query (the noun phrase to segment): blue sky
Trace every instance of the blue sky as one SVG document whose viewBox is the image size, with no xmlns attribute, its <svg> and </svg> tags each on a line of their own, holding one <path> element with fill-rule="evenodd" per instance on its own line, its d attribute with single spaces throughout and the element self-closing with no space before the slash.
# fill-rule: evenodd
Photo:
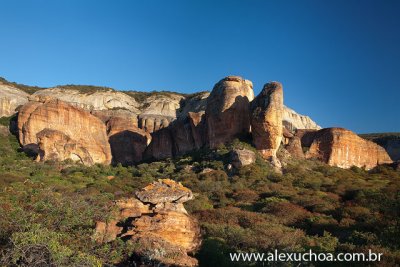
<svg viewBox="0 0 400 267">
<path fill-rule="evenodd" d="M 324 127 L 341 126 L 357 132 L 388 132 L 400 131 L 400 1 L 339 0 L 325 1 L 244 1 L 187 1 L 145 0 L 141 1 L 37 0 L 26 1 L 12 0 L 0 0 L 0 75 L 11 81 L 45 87 L 62 84 L 86 84 L 108 86 L 118 89 L 146 90 L 170 90 L 187 93 L 211 89 L 216 82 L 225 76 L 235 74 L 253 81 L 256 95 L 265 83 L 274 79 L 284 84 L 285 104 L 299 112 L 308 115 Z"/>
</svg>

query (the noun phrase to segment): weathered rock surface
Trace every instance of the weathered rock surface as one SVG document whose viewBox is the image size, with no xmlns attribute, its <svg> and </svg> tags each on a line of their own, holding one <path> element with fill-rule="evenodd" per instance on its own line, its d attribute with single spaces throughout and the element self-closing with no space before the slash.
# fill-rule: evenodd
<svg viewBox="0 0 400 267">
<path fill-rule="evenodd" d="M 299 129 L 311 129 L 318 130 L 322 128 L 318 125 L 309 117 L 308 116 L 299 114 L 293 110 L 285 106 L 283 108 L 283 116 L 282 114 L 283 125 L 288 129 L 292 131 Z"/>
<path fill-rule="evenodd" d="M 139 117 L 139 127 L 149 133 L 152 133 L 157 131 L 161 129 L 167 128 L 171 122 L 175 120 L 175 118 L 173 117 L 160 115 L 148 114 L 140 114 Z"/>
<path fill-rule="evenodd" d="M 376 134 L 378 135 L 377 137 L 369 138 L 368 139 L 381 146 L 384 147 L 387 152 L 393 161 L 397 161 L 400 160 L 400 136 L 395 134 L 385 134 L 380 136 L 380 134 Z M 361 136 L 364 137 L 364 135 Z M 367 137 L 369 137 L 368 134 Z"/>
<path fill-rule="evenodd" d="M 167 117 L 175 119 L 177 116 L 177 111 L 180 107 L 180 101 L 185 98 L 182 95 L 170 93 L 164 93 L 157 95 L 153 95 L 145 99 L 141 106 L 141 115 L 155 115 Z"/>
<path fill-rule="evenodd" d="M 180 184 L 168 179 L 163 179 L 149 185 L 140 191 L 136 192 L 136 198 L 125 199 L 116 202 L 117 212 L 113 215 L 114 219 L 108 222 L 97 222 L 95 238 L 98 242 L 108 242 L 117 238 L 137 244 L 136 248 L 134 252 L 140 257 L 145 258 L 151 258 L 163 264 L 178 266 L 197 266 L 197 260 L 193 258 L 189 257 L 187 253 L 195 251 L 198 247 L 200 243 L 200 230 L 196 221 L 188 215 L 182 203 L 194 197 L 191 191 Z"/>
<path fill-rule="evenodd" d="M 273 82 L 266 84 L 261 92 L 254 100 L 251 104 L 251 125 L 253 142 L 256 148 L 264 158 L 276 163 L 276 153 L 282 140 L 283 134 L 282 124 L 283 104 L 283 89 L 281 84 L 277 82 Z"/>
<path fill-rule="evenodd" d="M 121 117 L 117 116 L 110 118 L 107 122 L 107 132 L 111 149 L 113 159 L 112 160 L 114 164 L 120 163 L 123 165 L 131 165 L 139 162 L 142 160 L 145 149 L 150 144 L 151 140 L 151 135 L 145 131 L 137 127 L 137 122 L 135 117 Z"/>
<path fill-rule="evenodd" d="M 28 94 L 12 86 L 8 85 L 6 85 L 0 82 L 0 117 L 8 117 L 16 113 L 17 112 L 16 110 L 19 106 L 23 105 L 28 102 Z"/>
<path fill-rule="evenodd" d="M 84 110 L 70 105 L 62 101 L 48 97 L 44 97 L 26 104 L 20 109 L 18 117 L 18 123 L 19 141 L 23 147 L 32 149 L 39 154 L 40 159 L 44 160 L 46 159 L 61 160 L 68 159 L 77 160 L 85 164 L 99 163 L 108 164 L 111 162 L 111 153 L 106 132 L 106 128 L 102 121 Z"/>
<path fill-rule="evenodd" d="M 202 112 L 203 113 L 205 112 L 207 104 L 207 100 L 210 94 L 209 92 L 201 92 L 194 95 L 195 96 L 190 96 L 186 98 L 181 101 L 180 111 L 178 113 L 178 118 L 185 118 L 188 114 L 189 112 L 194 113 Z"/>
<path fill-rule="evenodd" d="M 91 114 L 97 117 L 105 123 L 105 124 L 112 118 L 118 117 L 119 118 L 123 118 L 127 120 L 132 124 L 133 122 L 133 125 L 138 127 L 138 115 L 135 113 L 131 111 L 122 109 L 114 109 L 112 110 L 92 110 Z"/>
<path fill-rule="evenodd" d="M 304 159 L 305 156 L 302 148 L 301 139 L 297 136 L 293 136 L 295 137 L 290 138 L 288 143 L 285 147 L 285 148 L 292 157 L 299 159 Z"/>
<path fill-rule="evenodd" d="M 166 128 L 153 133 L 152 136 L 152 140 L 151 142 L 145 150 L 143 158 L 151 160 L 152 159 L 162 159 L 171 158 L 174 156 L 173 151 L 173 147 L 174 145 L 173 140 L 170 129 Z"/>
<path fill-rule="evenodd" d="M 192 199 L 193 195 L 191 191 L 182 185 L 173 181 L 174 180 L 165 179 L 153 183 L 145 187 L 141 190 L 136 193 L 136 197 L 141 201 L 145 203 L 149 203 L 154 204 L 170 202 L 177 203 L 182 203 Z"/>
<path fill-rule="evenodd" d="M 199 111 L 201 112 L 188 112 L 188 116 L 189 122 L 191 129 L 195 149 L 198 149 L 202 147 L 206 144 L 207 138 L 207 133 L 205 117 L 205 112 L 203 111 Z"/>
<path fill-rule="evenodd" d="M 135 100 L 135 99 L 121 92 L 113 91 L 112 90 L 96 91 L 89 93 L 83 93 L 77 90 L 60 88 L 55 87 L 38 91 L 33 94 L 33 96 L 50 96 L 61 100 L 70 104 L 90 111 L 95 110 L 110 110 L 118 108 L 123 109 L 129 110 L 138 114 L 139 112 L 138 108 L 139 104 Z"/>
<path fill-rule="evenodd" d="M 366 169 L 370 169 L 380 164 L 392 163 L 392 161 L 384 148 L 370 141 L 363 139 L 351 131 L 341 128 L 325 128 L 315 133 L 315 138 L 312 143 L 309 150 L 306 154 L 306 158 L 313 158 L 318 159 L 330 165 L 345 168 L 349 168 L 353 166 L 361 167 L 365 167 Z"/>
<path fill-rule="evenodd" d="M 207 132 L 208 142 L 211 148 L 214 148 L 221 144 L 232 141 L 235 138 L 241 135 L 249 133 L 250 125 L 249 102 L 253 100 L 254 95 L 252 82 L 237 76 L 228 76 L 217 83 L 214 87 L 207 101 L 206 113 Z"/>
<path fill-rule="evenodd" d="M 256 155 L 253 151 L 246 149 L 235 149 L 231 151 L 231 164 L 236 168 L 241 168 L 239 167 L 246 166 L 252 164 L 256 161 Z"/>
</svg>

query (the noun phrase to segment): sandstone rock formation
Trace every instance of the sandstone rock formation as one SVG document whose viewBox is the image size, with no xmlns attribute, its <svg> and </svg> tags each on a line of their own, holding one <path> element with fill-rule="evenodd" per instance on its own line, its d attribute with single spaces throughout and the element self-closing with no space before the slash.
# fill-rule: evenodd
<svg viewBox="0 0 400 267">
<path fill-rule="evenodd" d="M 293 110 L 289 108 L 285 105 L 283 108 L 283 116 L 282 114 L 283 125 L 288 129 L 292 131 L 299 129 L 309 129 L 318 130 L 322 128 L 314 122 L 309 116 L 302 115 L 297 113 Z"/>
<path fill-rule="evenodd" d="M 256 161 L 256 155 L 253 151 L 246 149 L 234 149 L 231 153 L 230 158 L 231 156 L 231 164 L 236 168 L 241 168 L 239 167 L 246 166 L 252 164 Z"/>
<path fill-rule="evenodd" d="M 371 139 L 370 135 L 366 135 L 366 136 L 368 139 L 381 146 L 385 149 L 393 161 L 397 161 L 400 160 L 400 136 L 395 134 L 389 134 L 372 134 L 372 138 Z M 364 137 L 365 135 L 360 135 L 362 136 L 360 137 Z"/>
<path fill-rule="evenodd" d="M 70 104 L 90 111 L 95 110 L 110 110 L 118 108 L 129 110 L 134 112 L 138 114 L 139 112 L 138 108 L 139 104 L 135 100 L 135 99 L 121 92 L 114 91 L 110 90 L 95 90 L 89 93 L 80 92 L 79 90 L 72 89 L 58 88 L 56 87 L 37 91 L 32 96 L 50 96 L 61 100 Z"/>
<path fill-rule="evenodd" d="M 170 130 L 166 128 L 167 129 L 162 129 L 152 134 L 152 140 L 148 147 L 146 149 L 143 158 L 151 160 L 152 159 L 159 159 L 172 158 L 174 154 L 173 153 L 173 147 L 174 145 L 172 136 Z"/>
<path fill-rule="evenodd" d="M 57 160 L 61 160 L 70 159 L 79 161 L 84 164 L 102 163 L 108 165 L 111 161 L 111 153 L 106 132 L 106 128 L 102 121 L 95 117 L 85 110 L 72 106 L 62 101 L 48 97 L 44 97 L 28 103 L 20 109 L 18 117 L 18 124 L 19 140 L 22 146 L 33 150 L 39 154 L 39 159 L 44 160 L 48 159 Z"/>
<path fill-rule="evenodd" d="M 293 136 L 295 137 L 290 138 L 288 143 L 285 147 L 285 148 L 292 157 L 299 159 L 304 159 L 305 156 L 303 150 L 301 142 L 301 139 L 297 136 Z"/>
<path fill-rule="evenodd" d="M 198 247 L 200 243 L 200 230 L 196 221 L 188 215 L 182 203 L 193 198 L 192 192 L 180 184 L 168 179 L 164 179 L 152 183 L 136 193 L 136 197 L 117 201 L 115 204 L 117 208 L 117 212 L 112 216 L 115 218 L 108 222 L 97 222 L 95 238 L 98 242 L 108 242 L 117 238 L 137 244 L 135 252 L 139 257 L 146 258 L 151 258 L 163 264 L 177 266 L 197 266 L 197 260 L 193 258 L 189 257 L 187 253 L 195 251 Z"/>
<path fill-rule="evenodd" d="M 8 117 L 16 113 L 16 109 L 20 106 L 28 102 L 28 94 L 12 86 L 4 84 L 0 82 L 0 117 Z"/>
<path fill-rule="evenodd" d="M 176 119 L 173 117 L 159 115 L 149 114 L 140 114 L 139 117 L 139 127 L 149 133 L 152 133 L 164 128 L 167 128 L 172 121 Z"/>
<path fill-rule="evenodd" d="M 180 107 L 180 101 L 185 98 L 182 95 L 170 93 L 159 93 L 161 94 L 151 96 L 145 99 L 141 106 L 141 115 L 156 115 L 165 117 L 169 117 L 175 119 L 177 116 L 177 111 Z"/>
<path fill-rule="evenodd" d="M 228 76 L 217 83 L 214 87 L 207 101 L 206 113 L 207 133 L 208 141 L 211 148 L 214 148 L 221 144 L 232 141 L 236 137 L 248 133 L 250 129 L 249 102 L 253 100 L 254 96 L 252 81 L 245 80 L 237 76 Z"/>
<path fill-rule="evenodd" d="M 251 125 L 253 142 L 256 148 L 266 160 L 267 159 L 279 165 L 276 158 L 276 153 L 282 140 L 283 134 L 282 124 L 283 102 L 283 89 L 281 84 L 277 82 L 273 82 L 266 84 L 261 92 L 254 100 L 251 104 Z"/>
<path fill-rule="evenodd" d="M 203 92 L 197 93 L 191 96 L 186 97 L 186 98 L 181 100 L 181 104 L 178 113 L 178 118 L 186 117 L 188 113 L 197 113 L 201 112 L 204 113 L 206 109 L 207 104 L 207 100 L 210 94 L 210 93 L 205 91 Z"/>
<path fill-rule="evenodd" d="M 120 117 L 116 116 L 111 118 L 107 122 L 107 132 L 111 149 L 113 160 L 112 158 L 114 164 L 120 163 L 125 166 L 140 162 L 142 160 L 143 154 L 146 148 L 151 142 L 151 135 L 145 131 L 137 127 L 135 117 Z"/>
<path fill-rule="evenodd" d="M 135 113 L 131 111 L 122 109 L 114 109 L 110 110 L 92 110 L 91 114 L 99 118 L 105 124 L 112 118 L 119 117 L 117 118 L 122 118 L 128 120 L 132 125 L 132 122 L 134 126 L 138 127 L 138 115 Z"/>
<path fill-rule="evenodd" d="M 207 140 L 206 136 L 207 136 L 206 122 L 205 119 L 205 114 L 204 110 L 199 112 L 188 112 L 188 118 L 191 129 L 193 139 L 194 143 L 194 149 L 198 149 L 202 147 L 206 144 Z"/>
<path fill-rule="evenodd" d="M 315 138 L 311 145 L 309 151 L 305 154 L 307 159 L 313 158 L 318 159 L 330 165 L 345 168 L 349 168 L 353 166 L 361 167 L 365 167 L 366 169 L 370 169 L 380 164 L 392 163 L 392 161 L 384 148 L 370 141 L 363 139 L 351 131 L 341 128 L 327 128 L 319 131 L 315 134 Z"/>
</svg>

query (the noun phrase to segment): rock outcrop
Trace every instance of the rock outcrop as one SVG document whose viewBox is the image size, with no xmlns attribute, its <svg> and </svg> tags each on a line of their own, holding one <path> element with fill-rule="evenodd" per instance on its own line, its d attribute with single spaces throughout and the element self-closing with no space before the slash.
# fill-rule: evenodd
<svg viewBox="0 0 400 267">
<path fill-rule="evenodd" d="M 196 220 L 189 216 L 182 203 L 194 198 L 192 192 L 187 188 L 178 183 L 168 179 L 164 179 L 152 183 L 136 193 L 134 198 L 120 200 L 115 202 L 117 210 L 110 222 L 97 222 L 95 238 L 98 242 L 108 242 L 120 238 L 127 242 L 131 242 L 137 245 L 134 252 L 141 260 L 145 261 L 151 259 L 163 264 L 177 266 L 197 266 L 197 260 L 189 256 L 188 253 L 195 251 L 198 247 L 200 243 L 200 230 Z"/>
<path fill-rule="evenodd" d="M 353 166 L 362 167 L 370 169 L 380 164 L 392 163 L 392 161 L 384 148 L 370 141 L 363 139 L 351 131 L 341 128 L 325 128 L 315 133 L 315 138 L 306 154 L 306 158 L 310 159 L 311 158 L 320 160 L 332 166 L 335 166 L 343 168 L 349 168 Z"/>
<path fill-rule="evenodd" d="M 8 117 L 16 113 L 17 112 L 16 110 L 19 106 L 23 105 L 28 102 L 28 94 L 12 86 L 4 84 L 0 81 L 0 117 Z"/>
<path fill-rule="evenodd" d="M 70 105 L 62 101 L 48 97 L 39 97 L 36 101 L 32 101 L 26 104 L 20 109 L 18 117 L 18 123 L 19 141 L 24 148 L 32 150 L 39 154 L 39 159 L 44 160 L 48 159 L 57 160 L 71 159 L 86 164 L 100 163 L 107 164 L 111 163 L 111 153 L 106 132 L 106 128 L 102 121 L 84 110 Z"/>
<path fill-rule="evenodd" d="M 389 133 L 385 134 L 373 134 L 361 135 L 361 137 L 365 137 L 365 138 L 374 142 L 383 147 L 387 152 L 393 161 L 400 161 L 400 135 L 398 134 L 393 133 Z"/>
<path fill-rule="evenodd" d="M 231 163 L 235 168 L 239 168 L 243 166 L 246 166 L 252 164 L 256 161 L 256 155 L 253 151 L 246 149 L 234 149 L 230 154 L 231 159 Z"/>
<path fill-rule="evenodd" d="M 205 113 L 206 117 L 208 142 L 210 147 L 214 148 L 221 144 L 232 141 L 236 137 L 249 133 L 250 125 L 249 102 L 253 100 L 254 95 L 252 82 L 237 76 L 228 76 L 217 83 L 214 87 L 207 101 L 207 105 Z"/>
<path fill-rule="evenodd" d="M 72 105 L 78 107 L 82 108 L 89 111 L 96 110 L 111 110 L 117 108 L 124 109 L 137 113 L 141 112 L 138 110 L 139 104 L 135 100 L 135 99 L 129 96 L 124 93 L 111 90 L 93 90 L 93 92 L 81 92 L 78 90 L 72 89 L 60 88 L 54 87 L 56 88 L 52 88 L 40 90 L 34 93 L 33 96 L 50 96 L 59 99 Z"/>
<path fill-rule="evenodd" d="M 251 125 L 253 142 L 256 148 L 264 158 L 270 160 L 275 164 L 280 165 L 276 157 L 276 153 L 281 143 L 283 135 L 282 121 L 283 107 L 283 89 L 281 84 L 277 82 L 272 82 L 266 84 L 261 92 L 254 100 L 251 104 Z"/>
<path fill-rule="evenodd" d="M 299 114 L 293 110 L 285 106 L 283 108 L 283 113 L 282 117 L 283 123 L 284 126 L 291 131 L 294 131 L 298 129 L 303 129 L 318 130 L 322 128 L 316 123 L 308 116 Z"/>
<path fill-rule="evenodd" d="M 152 140 L 148 147 L 146 149 L 144 155 L 144 159 L 148 159 L 149 160 L 154 159 L 158 160 L 159 159 L 171 158 L 174 156 L 173 151 L 174 144 L 170 129 L 165 128 L 167 129 L 162 129 L 152 134 Z"/>
<path fill-rule="evenodd" d="M 172 121 L 176 119 L 173 117 L 159 115 L 149 114 L 140 114 L 139 117 L 139 127 L 149 133 L 152 133 L 157 131 L 161 129 L 167 128 Z"/>
<path fill-rule="evenodd" d="M 116 116 L 111 118 L 107 122 L 107 132 L 109 139 L 110 147 L 111 145 L 112 159 L 113 163 L 116 164 L 120 163 L 125 166 L 134 164 L 142 161 L 144 152 L 146 148 L 151 142 L 151 135 L 147 132 L 141 129 L 136 126 L 136 121 L 134 117 L 122 117 Z"/>
<path fill-rule="evenodd" d="M 288 143 L 285 147 L 285 148 L 290 155 L 294 158 L 300 159 L 304 159 L 305 157 L 302 146 L 301 141 L 301 139 L 297 136 L 292 136 L 294 137 L 290 138 Z"/>
<path fill-rule="evenodd" d="M 191 129 L 195 149 L 198 149 L 202 147 L 206 144 L 207 140 L 207 133 L 205 117 L 205 112 L 203 111 L 199 111 L 201 112 L 188 112 L 188 118 Z"/>
</svg>

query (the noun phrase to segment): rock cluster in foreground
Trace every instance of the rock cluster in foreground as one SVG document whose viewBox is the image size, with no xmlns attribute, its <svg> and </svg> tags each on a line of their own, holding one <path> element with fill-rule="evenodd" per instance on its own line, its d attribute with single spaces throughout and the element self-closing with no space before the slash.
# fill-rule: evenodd
<svg viewBox="0 0 400 267">
<path fill-rule="evenodd" d="M 118 238 L 137 245 L 135 253 L 140 257 L 141 261 L 145 262 L 151 259 L 166 265 L 181 266 L 197 266 L 197 260 L 187 255 L 189 253 L 194 252 L 200 244 L 200 231 L 199 226 L 196 220 L 189 216 L 183 205 L 183 203 L 193 198 L 193 194 L 189 189 L 174 181 L 169 179 L 161 179 L 153 183 L 136 192 L 134 197 L 127 199 L 123 199 L 115 202 L 116 210 L 113 219 L 107 222 L 97 222 L 96 227 L 95 239 L 99 242 L 109 242 Z"/>
</svg>

